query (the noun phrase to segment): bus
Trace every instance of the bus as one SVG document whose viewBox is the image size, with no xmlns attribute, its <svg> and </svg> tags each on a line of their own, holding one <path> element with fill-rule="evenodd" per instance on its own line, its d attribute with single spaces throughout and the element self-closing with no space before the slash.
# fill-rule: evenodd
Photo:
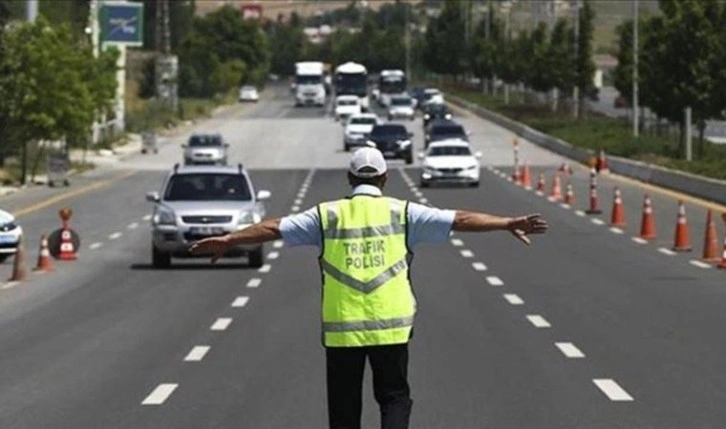
<svg viewBox="0 0 726 429">
<path fill-rule="evenodd" d="M 334 84 L 336 96 L 343 95 L 354 95 L 359 97 L 361 106 L 364 111 L 369 111 L 368 84 L 367 68 L 361 64 L 353 62 L 347 62 L 338 66 L 335 70 L 335 75 Z"/>
<path fill-rule="evenodd" d="M 391 97 L 395 95 L 401 95 L 406 93 L 407 85 L 407 80 L 405 74 L 402 70 L 381 70 L 379 77 L 378 89 L 379 93 L 378 100 L 381 105 L 385 107 L 389 107 Z"/>
</svg>

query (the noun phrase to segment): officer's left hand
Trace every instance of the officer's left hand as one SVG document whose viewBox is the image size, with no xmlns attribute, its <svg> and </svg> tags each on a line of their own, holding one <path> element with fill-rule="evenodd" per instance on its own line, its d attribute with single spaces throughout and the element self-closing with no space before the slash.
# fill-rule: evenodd
<svg viewBox="0 0 726 429">
<path fill-rule="evenodd" d="M 197 255 L 212 254 L 211 262 L 213 263 L 222 257 L 229 247 L 230 243 L 226 235 L 221 237 L 212 237 L 200 240 L 192 244 L 189 249 L 190 252 Z"/>
<path fill-rule="evenodd" d="M 527 245 L 532 244 L 528 236 L 530 234 L 541 234 L 545 233 L 548 227 L 547 222 L 543 219 L 542 219 L 540 214 L 533 214 L 514 218 L 509 222 L 507 229 L 518 239 Z"/>
</svg>

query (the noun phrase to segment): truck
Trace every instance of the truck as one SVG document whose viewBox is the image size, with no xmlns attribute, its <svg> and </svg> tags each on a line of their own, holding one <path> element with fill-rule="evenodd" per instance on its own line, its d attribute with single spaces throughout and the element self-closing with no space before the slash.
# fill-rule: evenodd
<svg viewBox="0 0 726 429">
<path fill-rule="evenodd" d="M 378 99 L 380 106 L 389 107 L 391 98 L 392 96 L 401 95 L 405 95 L 407 86 L 407 81 L 405 73 L 401 70 L 381 70 L 379 77 L 379 82 L 378 86 L 379 94 Z"/>
<path fill-rule="evenodd" d="M 325 106 L 326 94 L 324 83 L 324 73 L 325 65 L 321 62 L 308 61 L 306 62 L 299 62 L 295 64 L 295 107 L 308 105 Z"/>
<path fill-rule="evenodd" d="M 368 77 L 367 68 L 361 64 L 353 62 L 347 62 L 337 66 L 335 70 L 334 85 L 336 97 L 342 95 L 354 95 L 359 97 L 361 108 L 365 111 L 369 111 L 368 82 Z"/>
</svg>

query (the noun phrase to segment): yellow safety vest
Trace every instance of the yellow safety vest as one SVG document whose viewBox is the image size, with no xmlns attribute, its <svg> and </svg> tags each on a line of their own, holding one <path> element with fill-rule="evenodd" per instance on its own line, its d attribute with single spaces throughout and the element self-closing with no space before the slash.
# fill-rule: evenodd
<svg viewBox="0 0 726 429">
<path fill-rule="evenodd" d="M 323 283 L 322 321 L 324 346 L 336 347 L 356 347 L 407 343 L 412 329 L 416 305 L 409 279 L 409 265 L 406 238 L 406 202 L 390 198 L 362 195 L 358 195 L 350 198 L 318 205 L 323 237 L 323 248 L 320 259 Z"/>
</svg>

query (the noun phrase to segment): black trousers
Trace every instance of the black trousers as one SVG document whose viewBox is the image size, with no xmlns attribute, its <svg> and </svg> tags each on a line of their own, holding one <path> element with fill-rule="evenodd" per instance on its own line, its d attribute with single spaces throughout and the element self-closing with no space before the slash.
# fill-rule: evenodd
<svg viewBox="0 0 726 429">
<path fill-rule="evenodd" d="M 408 344 L 361 347 L 326 347 L 327 388 L 329 423 L 330 429 L 361 429 L 362 395 L 362 387 L 366 358 L 369 360 L 373 374 L 374 396 L 380 408 L 381 429 L 407 429 L 412 405 L 407 377 L 408 355 Z"/>
</svg>

